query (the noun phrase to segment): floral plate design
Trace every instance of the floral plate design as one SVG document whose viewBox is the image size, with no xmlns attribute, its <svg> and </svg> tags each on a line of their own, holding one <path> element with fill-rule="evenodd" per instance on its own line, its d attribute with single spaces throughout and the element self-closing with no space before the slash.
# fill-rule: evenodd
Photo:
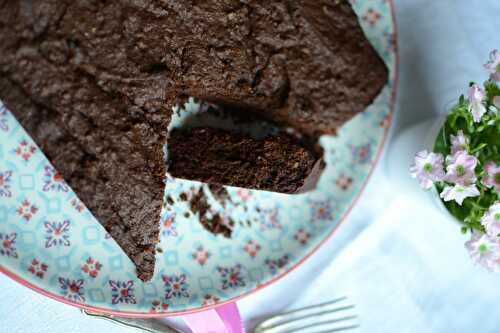
<svg viewBox="0 0 500 333">
<path fill-rule="evenodd" d="M 230 239 L 212 235 L 204 229 L 195 217 L 186 215 L 187 204 L 177 198 L 193 186 L 200 187 L 200 183 L 171 178 L 167 179 L 166 194 L 174 199 L 174 204 L 162 210 L 160 251 L 157 255 L 157 267 L 152 281 L 143 284 L 136 276 L 134 265 L 84 206 L 9 111 L 0 103 L 0 270 L 17 281 L 49 297 L 93 311 L 124 316 L 150 317 L 172 315 L 197 311 L 235 300 L 276 281 L 311 256 L 320 245 L 329 238 L 354 206 L 376 163 L 390 126 L 397 79 L 396 36 L 393 3 L 388 0 L 351 0 L 365 33 L 383 58 L 391 73 L 389 83 L 371 106 L 343 127 L 337 137 L 322 137 L 321 142 L 325 150 L 326 169 L 314 191 L 298 195 L 288 195 L 227 187 L 233 203 L 219 213 L 238 222 Z"/>
</svg>

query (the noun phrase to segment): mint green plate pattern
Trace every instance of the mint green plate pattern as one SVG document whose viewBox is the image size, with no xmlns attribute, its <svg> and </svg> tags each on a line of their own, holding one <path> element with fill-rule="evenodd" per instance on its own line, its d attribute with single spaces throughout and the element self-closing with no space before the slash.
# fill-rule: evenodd
<svg viewBox="0 0 500 333">
<path fill-rule="evenodd" d="M 355 202 L 374 167 L 390 124 L 397 74 L 396 38 L 392 2 L 385 0 L 354 0 L 353 4 L 365 32 L 390 69 L 391 80 L 372 105 L 342 128 L 337 137 L 323 137 L 320 142 L 324 148 L 327 167 L 314 191 L 298 195 L 288 195 L 227 187 L 233 202 L 224 209 L 214 203 L 212 212 L 237 222 L 231 239 L 215 236 L 206 231 L 192 214 L 186 218 L 187 204 L 178 198 L 182 192 L 190 193 L 192 187 L 206 189 L 201 183 L 167 177 L 166 194 L 176 202 L 164 207 L 161 216 L 161 239 L 154 278 L 146 284 L 137 279 L 133 264 L 80 201 L 9 111 L 0 103 L 0 270 L 20 282 L 52 298 L 97 311 L 134 316 L 153 316 L 192 311 L 237 299 L 275 281 L 309 256 L 339 225 Z M 196 105 L 191 105 L 188 112 L 197 112 Z"/>
</svg>

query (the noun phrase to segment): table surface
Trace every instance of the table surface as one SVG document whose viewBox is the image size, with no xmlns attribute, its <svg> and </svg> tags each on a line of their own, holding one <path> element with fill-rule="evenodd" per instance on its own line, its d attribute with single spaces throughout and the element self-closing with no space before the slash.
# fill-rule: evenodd
<svg viewBox="0 0 500 333">
<path fill-rule="evenodd" d="M 448 272 L 455 267 L 441 268 L 442 256 L 428 255 L 462 247 L 461 244 L 445 247 L 437 241 L 425 243 L 425 248 L 412 253 L 414 257 L 401 259 L 406 248 L 400 247 L 394 252 L 393 240 L 386 235 L 410 229 L 416 235 L 427 232 L 424 225 L 405 225 L 405 217 L 398 220 L 386 217 L 380 222 L 381 217 L 390 212 L 400 216 L 412 209 L 408 203 L 397 201 L 406 195 L 392 181 L 389 167 L 391 144 L 409 126 L 443 112 L 447 104 L 465 91 L 465 87 L 471 79 L 481 83 L 486 77 L 482 67 L 491 49 L 500 47 L 500 21 L 497 17 L 500 12 L 500 0 L 395 0 L 400 56 L 400 79 L 398 93 L 398 109 L 391 135 L 392 139 L 365 192 L 349 218 L 329 241 L 309 260 L 278 283 L 244 299 L 239 304 L 243 316 L 249 328 L 259 320 L 290 306 L 313 302 L 319 298 L 314 290 L 321 290 L 321 284 L 329 284 L 328 273 L 338 282 L 339 289 L 332 291 L 332 298 L 348 289 L 344 276 L 351 274 L 353 280 L 365 281 L 358 290 L 361 298 L 374 290 L 397 290 L 402 287 L 389 278 L 383 286 L 376 278 L 382 261 L 402 270 L 390 273 L 399 274 L 407 285 L 425 285 L 428 290 L 432 290 L 432 303 L 421 301 L 422 294 L 411 295 L 412 313 L 410 317 L 400 294 L 394 300 L 403 305 L 391 310 L 392 320 L 386 320 L 387 309 L 371 302 L 368 312 L 373 324 L 368 326 L 361 326 L 360 331 L 375 332 L 447 332 L 453 326 L 453 332 L 495 332 L 494 325 L 486 314 L 500 313 L 500 292 L 490 287 L 491 291 L 477 291 L 480 283 L 498 283 L 500 276 L 485 276 L 465 260 L 459 261 L 468 274 L 476 274 L 472 278 L 463 276 L 463 285 L 473 278 L 475 287 L 452 293 L 443 284 L 444 273 L 440 276 L 414 275 L 405 279 L 405 272 L 412 270 L 397 263 L 412 261 L 424 262 L 426 266 L 434 267 L 433 272 Z M 128 331 L 107 322 L 86 318 L 78 309 L 64 305 L 43 297 L 0 275 L 0 332 L 44 332 L 59 333 L 100 332 L 115 333 Z M 368 229 L 378 236 L 375 247 L 388 249 L 383 256 L 360 258 L 360 254 L 353 250 L 353 244 L 369 244 Z M 452 311 L 455 307 L 443 304 L 471 304 L 475 306 L 466 314 L 456 317 Z M 382 234 L 375 230 L 385 228 Z M 454 255 L 464 256 L 464 251 Z"/>
</svg>

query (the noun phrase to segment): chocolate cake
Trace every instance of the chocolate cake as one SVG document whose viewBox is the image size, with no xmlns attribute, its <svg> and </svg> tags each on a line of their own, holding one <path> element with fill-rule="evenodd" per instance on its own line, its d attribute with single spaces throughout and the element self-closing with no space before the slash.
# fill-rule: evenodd
<svg viewBox="0 0 500 333">
<path fill-rule="evenodd" d="M 194 5 L 185 5 L 190 9 L 180 16 L 179 6 L 169 7 L 167 13 L 175 18 L 174 26 L 185 26 L 187 22 L 196 21 L 194 28 L 175 32 L 177 56 L 173 55 L 172 70 L 175 80 L 174 93 L 167 97 L 191 96 L 216 104 L 250 112 L 257 112 L 271 121 L 293 128 L 313 138 L 323 134 L 335 134 L 336 129 L 371 104 L 387 81 L 388 74 L 386 66 L 365 37 L 351 6 L 346 0 L 307 0 L 245 1 L 210 0 L 198 2 Z M 134 35 L 149 48 L 159 48 L 170 49 L 168 42 L 150 40 L 146 29 L 141 28 Z M 149 21 L 156 25 L 164 21 L 162 17 L 150 16 Z"/>
<path fill-rule="evenodd" d="M 175 177 L 202 181 L 211 184 L 221 184 L 263 190 L 279 191 L 283 193 L 295 193 L 301 189 L 306 179 L 310 174 L 318 158 L 311 149 L 292 136 L 285 133 L 273 136 L 269 135 L 262 139 L 255 139 L 248 135 L 215 128 L 192 128 L 184 130 L 174 130 L 170 133 L 168 158 L 169 162 L 168 172 Z"/>
<path fill-rule="evenodd" d="M 321 134 L 333 134 L 339 126 L 370 104 L 387 80 L 387 69 L 366 39 L 349 4 L 345 0 L 274 1 L 205 0 L 137 1 L 89 1 L 49 0 L 27 1 L 0 0 L 0 97 L 34 139 L 83 202 L 135 263 L 139 278 L 146 281 L 152 278 L 166 171 L 162 149 L 167 139 L 167 130 L 173 106 L 191 96 L 244 112 L 257 113 L 284 126 L 293 127 L 307 136 L 314 138 Z M 229 142 L 246 139 L 237 136 Z"/>
</svg>

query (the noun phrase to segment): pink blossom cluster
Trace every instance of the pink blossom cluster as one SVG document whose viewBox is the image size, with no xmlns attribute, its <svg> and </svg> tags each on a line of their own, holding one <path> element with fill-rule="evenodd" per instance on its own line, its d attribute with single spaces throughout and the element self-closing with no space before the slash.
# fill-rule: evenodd
<svg viewBox="0 0 500 333">
<path fill-rule="evenodd" d="M 415 162 L 410 168 L 411 176 L 419 181 L 420 185 L 425 189 L 430 189 L 435 182 L 445 182 L 445 187 L 439 196 L 445 201 L 454 201 L 461 205 L 466 198 L 479 196 L 480 192 L 477 186 L 478 180 L 476 174 L 476 169 L 479 163 L 478 159 L 461 148 L 467 147 L 468 138 L 461 131 L 455 136 L 451 135 L 452 149 L 453 153 L 444 158 L 442 154 L 431 152 L 425 150 L 417 153 L 415 157 Z M 488 188 L 493 188 L 495 191 L 500 192 L 500 166 L 492 161 L 488 161 L 484 166 L 485 174 L 481 177 L 480 182 Z"/>
<path fill-rule="evenodd" d="M 473 233 L 471 238 L 465 245 L 470 255 L 474 262 L 479 264 L 487 269 L 491 271 L 500 272 L 500 201 L 496 201 L 483 216 L 480 223 L 484 226 L 486 233 L 478 232 Z"/>
<path fill-rule="evenodd" d="M 462 206 L 465 199 L 481 196 L 484 191 L 490 189 L 492 193 L 500 194 L 500 165 L 493 161 L 487 161 L 482 165 L 469 146 L 472 138 L 460 130 L 455 134 L 450 136 L 450 152 L 448 156 L 424 150 L 416 154 L 414 163 L 410 168 L 411 176 L 417 179 L 423 189 L 431 189 L 435 183 L 439 183 L 442 190 L 439 194 L 443 201 L 448 202 L 453 201 Z M 500 201 L 496 201 L 489 207 L 483 207 L 481 211 L 485 211 L 480 220 L 483 231 L 474 231 L 470 240 L 466 242 L 465 246 L 474 262 L 478 263 L 491 271 L 500 271 Z M 468 94 L 468 111 L 472 115 L 473 123 L 480 123 L 484 115 L 488 113 L 486 100 L 488 95 L 479 85 L 474 84 L 469 87 Z M 489 62 L 484 66 L 490 75 L 490 81 L 500 81 L 500 53 L 497 49 L 490 53 Z M 500 96 L 493 96 L 492 103 L 493 112 L 500 112 Z"/>
</svg>

